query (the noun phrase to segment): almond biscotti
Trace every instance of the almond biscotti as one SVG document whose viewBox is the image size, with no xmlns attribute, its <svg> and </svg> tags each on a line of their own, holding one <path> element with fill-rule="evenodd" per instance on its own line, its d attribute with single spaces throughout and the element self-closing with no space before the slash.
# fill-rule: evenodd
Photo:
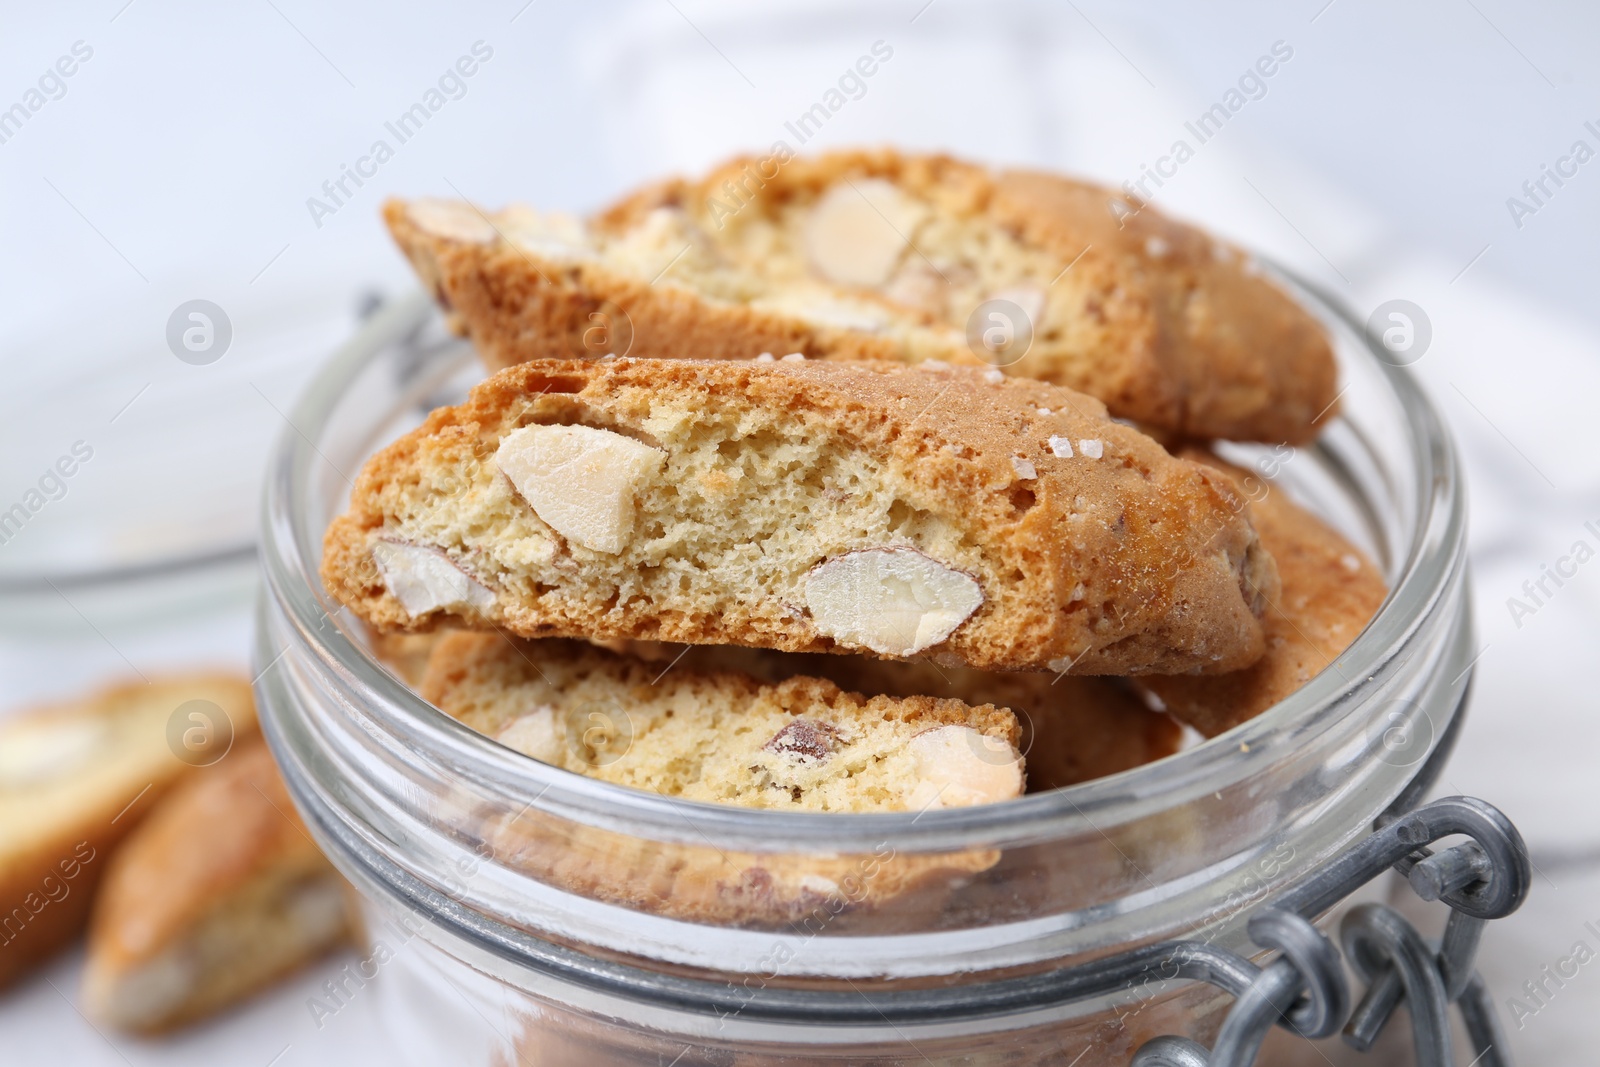
<svg viewBox="0 0 1600 1067">
<path fill-rule="evenodd" d="M 0 987 L 66 944 L 82 930 L 111 852 L 170 788 L 196 767 L 220 758 L 234 741 L 256 731 L 256 718 L 248 679 L 230 674 L 196 672 L 108 686 L 85 696 L 28 711 L 0 722 Z"/>
<path fill-rule="evenodd" d="M 567 640 L 512 642 L 496 635 L 456 632 L 439 638 L 419 692 L 449 715 L 527 755 L 577 773 L 674 797 L 785 812 L 865 813 L 918 811 L 995 802 L 1021 795 L 1024 780 L 1017 722 L 1008 711 L 946 699 L 861 697 L 818 678 L 800 677 L 769 685 L 742 673 L 674 666 Z M 655 840 L 579 825 L 525 811 L 488 816 L 478 832 L 495 860 L 567 891 L 648 912 L 701 923 L 779 929 L 816 924 L 841 931 L 863 914 L 911 929 L 936 921 L 947 895 L 995 863 L 1000 854 L 987 848 L 933 855 L 899 855 L 886 843 L 873 853 L 809 855 L 788 852 L 779 840 L 770 852 L 742 852 L 709 846 L 689 811 L 683 812 L 685 841 Z"/>
<path fill-rule="evenodd" d="M 944 667 L 927 661 L 903 663 L 864 657 L 813 654 L 795 655 L 796 669 L 825 678 L 851 691 L 896 696 L 924 695 L 974 703 L 987 702 L 1011 711 L 1022 721 L 1028 792 L 1040 792 L 1081 783 L 1141 766 L 1179 751 L 1183 731 L 1169 715 L 1153 712 L 1123 679 L 1024 672 L 983 672 L 960 667 Z"/>
<path fill-rule="evenodd" d="M 1281 578 L 1281 593 L 1269 598 L 1263 622 L 1267 640 L 1265 653 L 1255 665 L 1237 672 L 1209 677 L 1183 676 L 1142 678 L 1139 682 L 1157 695 L 1173 715 L 1210 738 L 1252 718 L 1291 694 L 1334 662 L 1367 625 L 1388 594 L 1383 577 L 1364 553 L 1322 520 L 1290 499 L 1283 488 L 1268 485 L 1247 471 L 1224 462 L 1204 449 L 1190 448 L 1182 454 L 1227 473 L 1251 499 L 1250 511 L 1263 543 L 1275 558 Z"/>
<path fill-rule="evenodd" d="M 1152 711 L 1125 679 L 1015 671 L 987 672 L 923 661 L 901 662 L 862 656 L 782 652 L 725 646 L 684 646 L 647 642 L 621 642 L 626 651 L 668 668 L 726 669 L 747 673 L 771 683 L 800 675 L 823 678 L 851 692 L 896 697 L 921 696 L 960 700 L 972 705 L 991 703 L 1015 714 L 1021 728 L 1029 794 L 1065 787 L 1141 766 L 1178 752 L 1184 731 L 1168 714 Z"/>
<path fill-rule="evenodd" d="M 1105 188 L 1039 172 L 990 170 L 944 157 L 877 151 L 734 160 L 698 181 L 672 180 L 648 187 L 586 222 L 516 207 L 494 214 L 451 201 L 390 202 L 385 209 L 390 230 L 424 281 L 494 369 L 528 359 L 592 354 L 748 359 L 762 352 L 800 352 L 814 358 L 988 361 L 1016 375 L 1054 382 L 1099 397 L 1114 413 L 1172 435 L 1299 442 L 1309 439 L 1336 406 L 1336 366 L 1322 327 L 1236 249 Z"/>
<path fill-rule="evenodd" d="M 349 509 L 326 532 L 322 576 L 329 593 L 379 630 L 427 630 L 446 620 L 526 637 L 630 638 L 810 651 L 856 651 L 903 659 L 926 655 L 976 668 L 1116 673 L 1234 670 L 1254 662 L 1263 648 L 1258 612 L 1276 589 L 1275 569 L 1244 515 L 1244 503 L 1225 475 L 1171 456 L 1143 434 L 1108 418 L 1099 402 L 1062 388 L 971 369 L 812 361 L 537 361 L 506 369 L 478 386 L 466 404 L 433 412 L 424 425 L 374 457 L 360 475 Z"/>
<path fill-rule="evenodd" d="M 166 797 L 116 854 L 95 907 L 83 984 L 85 1012 L 100 1023 L 137 1032 L 164 1031 L 230 1005 L 344 941 L 350 931 L 348 887 L 313 843 L 298 816 L 264 742 L 258 736 L 238 746 L 220 764 L 197 773 Z"/>
<path fill-rule="evenodd" d="M 1024 784 L 1018 723 L 1008 710 L 931 697 L 864 697 L 819 678 L 798 676 L 770 685 L 738 672 L 663 665 L 574 641 L 552 640 L 514 644 L 497 635 L 460 632 L 441 637 L 430 658 L 419 693 L 452 717 L 539 761 L 593 778 L 687 800 L 782 810 L 845 813 L 919 810 L 999 801 L 1020 795 Z"/>
</svg>

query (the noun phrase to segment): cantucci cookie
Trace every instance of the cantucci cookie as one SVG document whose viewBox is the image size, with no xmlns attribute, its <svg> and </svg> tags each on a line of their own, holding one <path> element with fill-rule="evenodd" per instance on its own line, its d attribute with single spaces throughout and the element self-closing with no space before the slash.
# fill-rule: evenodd
<svg viewBox="0 0 1600 1067">
<path fill-rule="evenodd" d="M 1109 419 L 1100 403 L 1069 390 L 971 369 L 812 361 L 566 360 L 521 363 L 478 385 L 467 404 L 434 412 L 424 425 L 374 457 L 361 474 L 349 509 L 327 531 L 321 575 L 330 593 L 379 630 L 427 630 L 446 620 L 527 637 L 633 638 L 809 651 L 854 651 L 904 659 L 925 655 L 982 669 L 1031 669 L 1111 674 L 1232 670 L 1253 663 L 1263 648 L 1258 612 L 1277 581 L 1230 480 L 1205 466 L 1173 458 L 1143 434 Z"/>
<path fill-rule="evenodd" d="M 1387 595 L 1386 583 L 1368 557 L 1333 528 L 1289 498 L 1284 488 L 1273 486 L 1204 450 L 1192 447 L 1182 454 L 1227 473 L 1251 499 L 1250 512 L 1262 541 L 1277 561 L 1282 591 L 1268 598 L 1263 623 L 1267 639 L 1265 653 L 1255 665 L 1237 672 L 1215 676 L 1151 676 L 1140 680 L 1177 717 L 1210 738 L 1260 714 L 1296 690 L 1334 662 L 1367 625 Z"/>
<path fill-rule="evenodd" d="M 602 647 L 643 659 L 661 671 L 680 667 L 739 672 L 773 684 L 799 675 L 821 678 L 862 696 L 930 697 L 960 700 L 973 705 L 990 703 L 1013 712 L 1018 718 L 1027 766 L 1028 793 L 1064 787 L 1141 766 L 1177 752 L 1182 744 L 1182 728 L 1168 714 L 1153 711 L 1125 679 L 1026 672 L 987 672 L 920 661 L 902 662 L 860 656 L 817 653 L 789 653 L 733 646 L 689 646 L 660 642 L 619 640 L 597 642 Z M 414 687 L 421 684 L 430 650 L 448 631 L 370 635 L 374 654 Z"/>
<path fill-rule="evenodd" d="M 1012 711 L 1021 720 L 1029 793 L 1072 785 L 1138 767 L 1177 752 L 1183 731 L 1171 717 L 1151 711 L 1122 679 L 1027 672 L 986 672 L 925 662 L 900 663 L 855 656 L 795 655 L 805 663 L 799 668 L 858 692 L 898 696 L 921 695 L 962 700 L 968 703 L 988 702 Z"/>
<path fill-rule="evenodd" d="M 901 697 L 922 696 L 961 700 L 969 704 L 991 703 L 1011 711 L 1019 720 L 1029 793 L 1064 787 L 1138 767 L 1175 753 L 1182 743 L 1182 728 L 1169 715 L 1152 711 L 1124 679 L 1027 672 L 989 672 L 939 665 L 928 661 L 900 662 L 853 655 L 790 653 L 725 646 L 692 647 L 650 642 L 619 642 L 625 650 L 666 667 L 717 668 L 741 671 L 771 682 L 799 675 L 823 678 L 855 693 Z"/>
<path fill-rule="evenodd" d="M 242 744 L 218 765 L 197 773 L 167 796 L 115 855 L 95 907 L 83 984 L 85 1011 L 100 1023 L 138 1032 L 162 1031 L 207 1015 L 263 987 L 345 940 L 350 929 L 348 887 L 313 843 L 295 811 L 265 743 L 258 736 Z"/>
<path fill-rule="evenodd" d="M 110 852 L 181 777 L 223 755 L 235 739 L 254 733 L 256 721 L 249 680 L 226 673 L 194 673 L 109 686 L 82 698 L 42 707 L 0 721 L 0 986 L 11 980 L 76 937 L 88 919 L 92 898 L 108 863 Z"/>
<path fill-rule="evenodd" d="M 820 678 L 796 676 L 772 685 L 733 671 L 670 667 L 574 641 L 537 641 L 516 645 L 494 634 L 454 633 L 439 639 L 419 692 L 451 716 L 523 754 L 589 777 L 688 800 L 782 810 L 845 813 L 918 810 L 993 802 L 1019 796 L 1024 786 L 1017 721 L 1008 710 L 931 697 L 859 696 Z"/>
<path fill-rule="evenodd" d="M 736 159 L 698 181 L 672 180 L 645 188 L 587 222 L 516 207 L 492 215 L 455 201 L 389 202 L 388 227 L 418 272 L 494 369 L 531 358 L 583 355 L 730 358 L 799 352 L 814 358 L 988 361 L 1011 373 L 1065 385 L 1098 397 L 1116 414 L 1176 435 L 1297 442 L 1308 440 L 1336 407 L 1336 365 L 1323 329 L 1237 249 L 1106 188 L 1038 172 L 994 171 L 944 157 L 881 151 L 832 153 L 812 158 Z"/>
<path fill-rule="evenodd" d="M 864 813 L 925 810 L 997 802 L 1020 795 L 1025 781 L 1016 719 L 1001 709 L 930 698 L 861 697 L 818 678 L 796 677 L 771 685 L 737 672 L 672 667 L 572 640 L 512 642 L 495 635 L 457 632 L 439 638 L 420 692 L 448 714 L 522 753 L 580 774 L 684 799 L 792 812 Z M 804 855 L 786 851 L 743 852 L 710 846 L 685 811 L 686 841 L 658 841 L 575 824 L 525 810 L 488 817 L 479 832 L 489 855 L 565 890 L 635 909 L 702 923 L 785 929 L 814 924 L 842 930 L 863 913 L 912 930 L 935 920 L 948 895 L 999 860 L 993 849 L 901 856 L 887 844 L 868 854 Z"/>
</svg>

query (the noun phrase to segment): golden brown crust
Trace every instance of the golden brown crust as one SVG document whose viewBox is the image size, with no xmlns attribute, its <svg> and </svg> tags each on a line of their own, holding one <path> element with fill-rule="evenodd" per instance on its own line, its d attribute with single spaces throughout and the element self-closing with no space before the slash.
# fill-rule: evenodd
<svg viewBox="0 0 1600 1067">
<path fill-rule="evenodd" d="M 885 178 L 953 217 L 983 218 L 1053 263 L 1050 304 L 1062 309 L 1053 335 L 1041 337 L 1011 372 L 1075 388 L 1100 398 L 1116 414 L 1168 432 L 1195 436 L 1298 442 L 1307 441 L 1335 410 L 1337 369 L 1320 325 L 1232 247 L 1101 187 L 1035 171 L 993 172 L 943 156 L 904 155 L 886 150 L 840 152 L 785 161 L 769 178 L 770 161 L 736 158 L 698 181 L 673 179 L 640 189 L 591 221 L 598 231 L 620 234 L 661 206 L 684 211 L 714 244 L 755 216 L 774 212 L 843 180 Z M 550 258 L 504 239 L 466 240 L 418 227 L 404 202 L 391 200 L 384 213 L 393 235 L 426 284 L 473 340 L 492 369 L 529 359 L 601 354 L 584 342 L 598 312 L 620 307 L 631 322 L 631 355 L 641 357 L 749 358 L 760 352 L 802 352 L 811 358 L 976 361 L 965 342 L 965 323 L 931 316 L 913 338 L 824 325 L 791 314 L 697 293 L 586 259 Z"/>
<path fill-rule="evenodd" d="M 168 1029 L 210 1013 L 254 991 L 307 961 L 308 953 L 287 951 L 283 934 L 297 935 L 298 929 L 274 930 L 269 942 L 250 945 L 248 935 L 239 942 L 254 950 L 246 956 L 207 958 L 206 938 L 221 924 L 265 924 L 247 909 L 283 907 L 285 897 L 310 887 L 321 888 L 338 879 L 298 817 L 266 744 L 258 736 L 241 744 L 216 766 L 204 769 L 176 788 L 127 841 L 112 860 L 94 911 L 85 979 L 85 998 L 92 1015 L 113 1025 L 149 1032 Z M 136 986 L 150 982 L 148 969 L 165 958 L 194 967 L 186 991 L 148 1002 Z M 308 952 L 331 947 L 332 940 L 320 939 Z M 140 1002 L 140 1013 L 124 1006 L 130 1000 Z"/>
<path fill-rule="evenodd" d="M 567 892 L 639 911 L 699 924 L 784 931 L 888 933 L 936 928 L 948 897 L 998 861 L 999 851 L 979 849 L 939 854 L 901 855 L 885 842 L 872 853 L 815 855 L 775 852 L 743 852 L 715 847 L 702 840 L 656 841 L 525 812 L 495 815 L 481 829 L 483 844 L 498 862 Z"/>
<path fill-rule="evenodd" d="M 429 630 L 445 618 L 526 637 L 632 638 L 826 652 L 836 647 L 794 603 L 760 598 L 766 588 L 723 589 L 708 575 L 669 612 L 631 572 L 632 599 L 601 603 L 567 591 L 573 572 L 600 574 L 616 589 L 616 557 L 580 552 L 562 540 L 553 559 L 508 569 L 489 558 L 502 534 L 478 521 L 469 537 L 437 547 L 497 591 L 493 605 L 411 616 L 387 589 L 370 556 L 375 540 L 403 538 L 411 515 L 432 519 L 446 502 L 479 504 L 501 484 L 492 459 L 501 438 L 527 423 L 586 423 L 649 438 L 645 422 L 662 434 L 664 411 L 701 434 L 759 417 L 781 443 L 807 433 L 838 453 L 870 459 L 896 504 L 959 536 L 962 555 L 941 562 L 970 573 L 982 588 L 985 603 L 930 654 L 981 669 L 1035 669 L 1100 674 L 1236 670 L 1260 657 L 1260 597 L 1276 593 L 1275 571 L 1244 516 L 1244 502 L 1227 479 L 1206 467 L 1173 458 L 1143 434 L 1109 419 L 1099 402 L 1063 388 L 966 369 L 827 362 L 624 361 L 537 361 L 506 369 L 478 386 L 467 404 L 434 412 L 423 426 L 376 455 L 364 468 L 347 512 L 326 532 L 322 576 L 329 593 L 379 630 Z M 832 550 L 781 564 L 798 569 L 772 578 L 795 582 Z M 1072 441 L 1071 457 L 1056 455 L 1051 440 Z M 837 545 L 839 551 L 894 547 L 885 543 Z M 783 521 L 803 529 L 809 516 L 790 514 Z M 644 514 L 641 526 L 680 516 Z M 664 440 L 670 482 L 676 455 Z M 897 544 L 922 551 L 913 532 Z M 731 498 L 726 507 L 757 506 Z"/>
<path fill-rule="evenodd" d="M 1101 396 L 1113 413 L 1165 431 L 1194 437 L 1298 443 L 1310 440 L 1337 411 L 1337 366 L 1321 324 L 1257 271 L 1245 254 L 1148 206 L 1120 219 L 1107 205 L 1123 197 L 1105 188 L 1036 172 L 1009 172 L 996 181 L 994 212 L 1002 222 L 1066 258 L 1088 249 L 1071 274 L 1083 272 L 1084 304 L 1103 308 L 1103 335 L 1090 347 L 1082 369 L 1065 362 L 1051 371 L 1021 363 L 1017 369 Z M 1144 359 L 1115 359 L 1137 351 Z"/>
<path fill-rule="evenodd" d="M 205 700 L 220 706 L 231 721 L 237 744 L 254 733 L 257 724 L 248 680 L 229 673 L 196 672 L 108 686 L 79 699 L 46 706 L 7 719 L 0 726 L 0 958 L 0 987 L 19 976 L 66 945 L 86 925 L 96 890 L 112 852 L 155 804 L 194 767 L 176 757 L 169 743 L 169 726 L 175 712 L 189 700 Z"/>
<path fill-rule="evenodd" d="M 1023 750 L 1029 766 L 1029 792 L 1039 792 L 1066 787 L 1142 766 L 1178 752 L 1184 736 L 1181 726 L 1168 715 L 1151 711 L 1125 681 L 1116 678 L 1062 677 L 1055 685 L 1066 688 L 1054 710 L 1030 714 L 1031 740 Z M 1020 702 L 1004 704 L 1017 712 Z"/>
<path fill-rule="evenodd" d="M 1291 500 L 1283 489 L 1265 484 L 1245 470 L 1226 463 L 1205 449 L 1189 447 L 1180 454 L 1227 473 L 1252 500 L 1250 511 L 1262 542 L 1275 558 L 1281 580 L 1281 594 L 1270 599 L 1263 620 L 1267 650 L 1258 663 L 1238 672 L 1207 677 L 1182 676 L 1141 678 L 1139 682 L 1160 698 L 1171 714 L 1210 738 L 1251 719 L 1294 692 L 1335 661 L 1368 624 L 1388 593 L 1382 576 L 1363 552 L 1317 517 Z"/>
</svg>

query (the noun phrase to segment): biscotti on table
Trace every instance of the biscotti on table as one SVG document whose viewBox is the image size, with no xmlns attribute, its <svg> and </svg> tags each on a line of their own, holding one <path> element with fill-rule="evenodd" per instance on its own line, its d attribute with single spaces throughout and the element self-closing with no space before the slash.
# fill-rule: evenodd
<svg viewBox="0 0 1600 1067">
<path fill-rule="evenodd" d="M 140 1032 L 164 1031 L 212 1013 L 251 994 L 344 941 L 352 929 L 350 890 L 314 844 L 296 811 L 264 741 L 257 736 L 242 742 L 216 766 L 204 768 L 177 786 L 111 859 L 91 925 L 84 988 L 85 1011 L 99 1023 Z"/>
<path fill-rule="evenodd" d="M 1223 672 L 1252 664 L 1263 651 L 1260 611 L 1277 590 L 1276 570 L 1245 515 L 1245 502 L 1225 474 L 1169 454 L 1146 436 L 1109 418 L 1099 402 L 1068 389 L 969 368 L 792 360 L 761 361 L 540 360 L 507 368 L 475 388 L 467 404 L 444 409 L 367 463 L 345 513 L 326 534 L 322 574 L 330 593 L 380 630 L 420 630 L 446 621 L 526 637 L 628 638 L 937 659 L 974 668 L 1086 673 Z"/>
<path fill-rule="evenodd" d="M 1321 326 L 1237 249 L 1106 188 L 1038 172 L 992 170 L 953 159 L 880 150 L 732 161 L 698 180 L 674 179 L 644 188 L 586 221 L 515 207 L 494 214 L 457 201 L 390 202 L 384 211 L 391 231 L 426 285 L 494 369 L 532 358 L 615 355 L 749 359 L 765 352 L 831 359 L 994 363 L 1010 374 L 1061 384 L 1100 398 L 1113 412 L 1171 436 L 1305 442 L 1337 409 L 1336 366 Z"/>
<path fill-rule="evenodd" d="M 255 732 L 256 718 L 248 679 L 224 672 L 198 672 L 162 676 L 103 687 L 85 696 L 36 708 L 0 722 L 0 987 L 70 942 L 83 928 L 112 851 L 168 792 L 201 764 L 219 759 L 233 742 Z"/>
</svg>

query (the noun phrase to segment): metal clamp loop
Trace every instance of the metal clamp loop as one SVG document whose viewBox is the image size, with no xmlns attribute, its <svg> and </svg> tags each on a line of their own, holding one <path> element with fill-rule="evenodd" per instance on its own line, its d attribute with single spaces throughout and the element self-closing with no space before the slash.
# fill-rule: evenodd
<svg viewBox="0 0 1600 1067">
<path fill-rule="evenodd" d="M 1392 824 L 1417 846 L 1427 845 L 1444 837 L 1458 834 L 1470 836 L 1484 859 L 1439 864 L 1445 873 L 1458 878 L 1463 865 L 1487 870 L 1487 875 L 1439 893 L 1438 897 L 1455 910 L 1480 919 L 1497 919 L 1513 913 L 1525 900 L 1531 884 L 1531 868 L 1525 843 L 1516 827 L 1498 809 L 1476 798 L 1452 797 L 1425 806 Z M 1425 866 L 1427 858 L 1402 873 L 1410 875 L 1416 866 Z M 1424 876 L 1424 885 L 1432 881 Z M 1470 856 L 1467 851 L 1457 855 Z"/>
<path fill-rule="evenodd" d="M 1411 1014 L 1417 1067 L 1451 1067 L 1450 1037 L 1444 984 L 1437 968 L 1434 954 L 1415 928 L 1394 910 L 1379 904 L 1363 904 L 1349 911 L 1341 926 L 1341 937 L 1353 967 L 1364 980 L 1371 981 L 1389 968 L 1397 975 Z M 1377 1003 L 1388 996 L 1380 985 L 1371 986 L 1351 1019 L 1348 1029 L 1350 1045 L 1363 1050 L 1369 1047 L 1394 1005 Z"/>
<path fill-rule="evenodd" d="M 1131 1062 L 1131 1067 L 1209 1067 L 1210 1053 L 1205 1047 L 1188 1038 L 1167 1035 L 1155 1038 L 1143 1045 L 1135 1054 Z"/>
<path fill-rule="evenodd" d="M 1207 981 L 1237 997 L 1210 1050 L 1190 1039 L 1164 1035 L 1146 1043 L 1134 1054 L 1133 1067 L 1249 1067 L 1274 1022 L 1310 1039 L 1331 1035 L 1344 1024 L 1347 1043 L 1366 1051 L 1403 1000 L 1412 1019 L 1417 1067 L 1447 1067 L 1452 1062 L 1448 1009 L 1458 1003 L 1481 1067 L 1509 1067 L 1503 1039 L 1489 995 L 1472 967 L 1485 922 L 1513 913 L 1527 897 L 1532 873 L 1526 847 L 1514 825 L 1498 810 L 1477 798 L 1450 797 L 1384 820 L 1376 832 L 1299 886 L 1279 896 L 1249 920 L 1247 930 L 1254 943 L 1280 954 L 1264 968 L 1200 941 L 1164 945 L 1160 965 L 1178 977 Z M 1398 911 L 1376 904 L 1357 905 L 1342 920 L 1341 937 L 1346 955 L 1368 988 L 1354 1010 L 1338 950 L 1311 920 L 1390 868 L 1405 876 L 1421 899 L 1444 901 L 1452 910 L 1439 946 L 1431 946 Z M 1434 853 L 1429 845 L 1458 834 L 1471 840 Z"/>
<path fill-rule="evenodd" d="M 1327 937 L 1307 919 L 1297 914 L 1269 908 L 1252 917 L 1246 928 L 1255 944 L 1280 951 L 1301 979 L 1306 996 L 1294 1004 L 1286 1014 L 1285 1024 L 1305 1038 L 1321 1038 L 1336 1032 L 1349 1012 L 1350 997 L 1338 951 Z"/>
</svg>

